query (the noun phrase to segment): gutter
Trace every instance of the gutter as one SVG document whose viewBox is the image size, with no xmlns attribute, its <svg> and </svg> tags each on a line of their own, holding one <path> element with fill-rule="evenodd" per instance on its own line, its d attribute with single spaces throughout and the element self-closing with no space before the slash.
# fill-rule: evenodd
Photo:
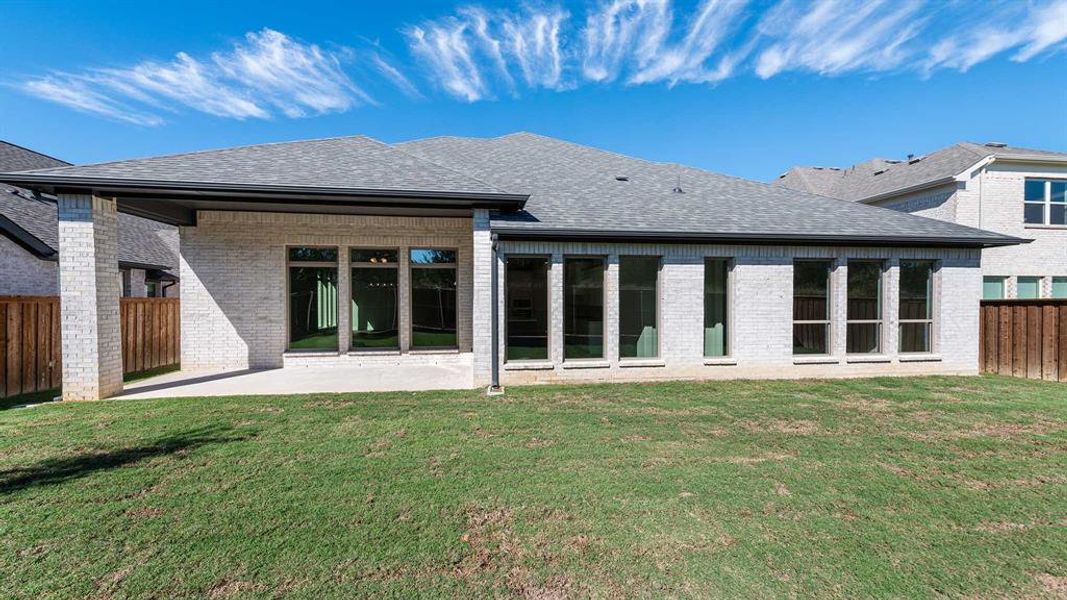
<svg viewBox="0 0 1067 600">
<path fill-rule="evenodd" d="M 724 243 L 750 245 L 756 244 L 842 246 L 861 245 L 923 247 L 956 247 L 979 248 L 1016 245 L 1029 243 L 1034 240 L 1001 235 L 995 238 L 963 237 L 920 238 L 903 236 L 819 235 L 764 233 L 699 233 L 660 231 L 598 231 L 571 229 L 498 228 L 492 230 L 502 240 L 564 240 L 573 241 L 667 243 Z"/>
</svg>

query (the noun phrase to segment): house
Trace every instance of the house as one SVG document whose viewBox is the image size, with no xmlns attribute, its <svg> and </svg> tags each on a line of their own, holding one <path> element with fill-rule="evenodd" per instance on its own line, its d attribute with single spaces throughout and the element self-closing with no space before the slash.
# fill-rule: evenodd
<svg viewBox="0 0 1067 600">
<path fill-rule="evenodd" d="M 563 381 L 645 380 L 679 378 L 798 377 L 938 373 L 975 374 L 978 370 L 978 302 L 982 249 L 1018 244 L 1017 237 L 670 164 L 646 161 L 542 136 L 520 133 L 493 138 L 438 137 L 391 145 L 361 136 L 270 144 L 0 175 L 2 181 L 58 196 L 63 314 L 64 397 L 72 399 L 110 396 L 122 390 L 115 248 L 120 212 L 131 212 L 180 226 L 182 368 L 191 371 L 317 367 L 348 369 L 354 378 L 367 366 L 415 372 L 424 365 L 450 365 L 471 386 Z"/>
<path fill-rule="evenodd" d="M 1067 298 L 1067 153 L 1013 147 L 1000 143 L 981 144 L 962 142 L 919 157 L 911 155 L 901 160 L 873 159 L 845 168 L 821 167 L 792 167 L 773 183 L 783 187 L 901 211 L 1033 240 L 1030 244 L 990 249 L 982 255 L 983 298 Z"/>
<path fill-rule="evenodd" d="M 29 295 L 54 296 L 59 294 L 59 273 L 57 257 L 59 245 L 56 199 L 21 188 L 0 184 L 0 295 Z M 177 296 L 178 232 L 174 226 L 123 213 L 120 217 L 118 261 L 122 296 Z M 67 162 L 0 140 L 0 172 L 70 166 Z"/>
</svg>

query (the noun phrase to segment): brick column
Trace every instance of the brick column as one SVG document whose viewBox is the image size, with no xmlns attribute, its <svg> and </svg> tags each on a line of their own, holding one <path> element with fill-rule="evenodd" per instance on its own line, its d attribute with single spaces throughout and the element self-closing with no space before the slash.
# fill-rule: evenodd
<svg viewBox="0 0 1067 600">
<path fill-rule="evenodd" d="M 489 213 L 488 209 L 474 209 L 472 223 L 473 247 L 472 284 L 473 295 L 472 302 L 472 322 L 473 382 L 476 387 L 485 386 L 490 384 L 492 333 L 491 315 L 492 303 L 491 276 L 492 248 Z M 503 285 L 503 274 L 501 270 L 499 284 Z M 500 329 L 501 335 L 504 329 L 501 325 Z"/>
<path fill-rule="evenodd" d="M 899 292 L 900 258 L 891 258 L 887 263 L 887 272 L 884 278 L 885 284 L 885 290 L 883 296 L 885 302 L 883 319 L 884 339 L 883 349 L 885 354 L 895 356 L 899 353 Z"/>
<path fill-rule="evenodd" d="M 603 329 L 604 341 L 604 359 L 614 364 L 619 361 L 619 255 L 613 254 L 607 257 L 604 281 L 604 325 Z"/>
<path fill-rule="evenodd" d="M 63 400 L 95 400 L 114 395 L 122 390 L 122 371 L 119 299 L 121 293 L 117 259 L 118 216 L 115 201 L 84 194 L 68 194 L 60 193 L 58 202 L 63 390 Z"/>
<path fill-rule="evenodd" d="M 562 363 L 564 359 L 564 268 L 563 255 L 555 251 L 551 256 L 549 279 L 550 293 L 550 316 L 549 320 L 550 358 L 556 364 Z"/>
<path fill-rule="evenodd" d="M 350 324 L 352 302 L 351 297 L 351 271 L 350 254 L 347 247 L 340 247 L 338 261 L 338 314 L 337 318 L 338 332 L 338 351 L 346 354 L 351 348 L 351 322 Z"/>
<path fill-rule="evenodd" d="M 847 355 L 847 318 L 848 298 L 847 287 L 848 267 L 846 259 L 839 257 L 834 260 L 833 270 L 831 276 L 831 334 L 830 355 L 841 357 Z"/>
</svg>

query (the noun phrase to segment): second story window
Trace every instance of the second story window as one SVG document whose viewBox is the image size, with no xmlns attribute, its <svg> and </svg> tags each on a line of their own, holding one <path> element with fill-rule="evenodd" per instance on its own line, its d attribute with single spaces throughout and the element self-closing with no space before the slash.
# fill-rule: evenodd
<svg viewBox="0 0 1067 600">
<path fill-rule="evenodd" d="M 1025 224 L 1050 225 L 1067 225 L 1067 180 L 1026 179 L 1024 186 L 1024 220 Z"/>
</svg>

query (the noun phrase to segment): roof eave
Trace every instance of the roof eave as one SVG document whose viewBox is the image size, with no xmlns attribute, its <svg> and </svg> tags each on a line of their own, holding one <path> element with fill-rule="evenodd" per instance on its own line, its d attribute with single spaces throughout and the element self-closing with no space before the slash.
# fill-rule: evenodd
<svg viewBox="0 0 1067 600">
<path fill-rule="evenodd" d="M 716 233 L 653 231 L 605 231 L 574 229 L 546 229 L 491 227 L 501 240 L 538 240 L 555 241 L 559 240 L 615 242 L 670 243 L 705 243 L 794 245 L 943 247 L 981 248 L 1006 246 L 1030 243 L 1030 239 L 1001 236 L 990 238 L 958 236 L 953 237 L 877 236 L 843 235 L 818 235 L 767 233 Z"/>
<path fill-rule="evenodd" d="M 332 198 L 382 198 L 409 199 L 433 202 L 468 204 L 482 208 L 517 210 L 522 208 L 529 196 L 525 194 L 515 194 L 500 192 L 482 192 L 348 188 L 317 186 L 300 186 L 257 184 L 236 184 L 205 182 L 183 182 L 159 180 L 138 180 L 107 178 L 58 176 L 50 174 L 20 173 L 0 174 L 0 182 L 43 191 L 84 189 L 105 194 L 117 192 L 145 194 L 159 193 L 197 196 L 208 195 L 271 197 L 283 198 L 293 196 Z"/>
<path fill-rule="evenodd" d="M 47 260 L 56 258 L 56 250 L 4 215 L 0 215 L 0 232 L 14 242 L 39 258 Z"/>
<path fill-rule="evenodd" d="M 859 204 L 871 204 L 885 199 L 943 186 L 954 183 L 958 181 L 958 175 L 953 175 L 914 185 L 885 192 L 872 196 L 856 200 Z"/>
</svg>

